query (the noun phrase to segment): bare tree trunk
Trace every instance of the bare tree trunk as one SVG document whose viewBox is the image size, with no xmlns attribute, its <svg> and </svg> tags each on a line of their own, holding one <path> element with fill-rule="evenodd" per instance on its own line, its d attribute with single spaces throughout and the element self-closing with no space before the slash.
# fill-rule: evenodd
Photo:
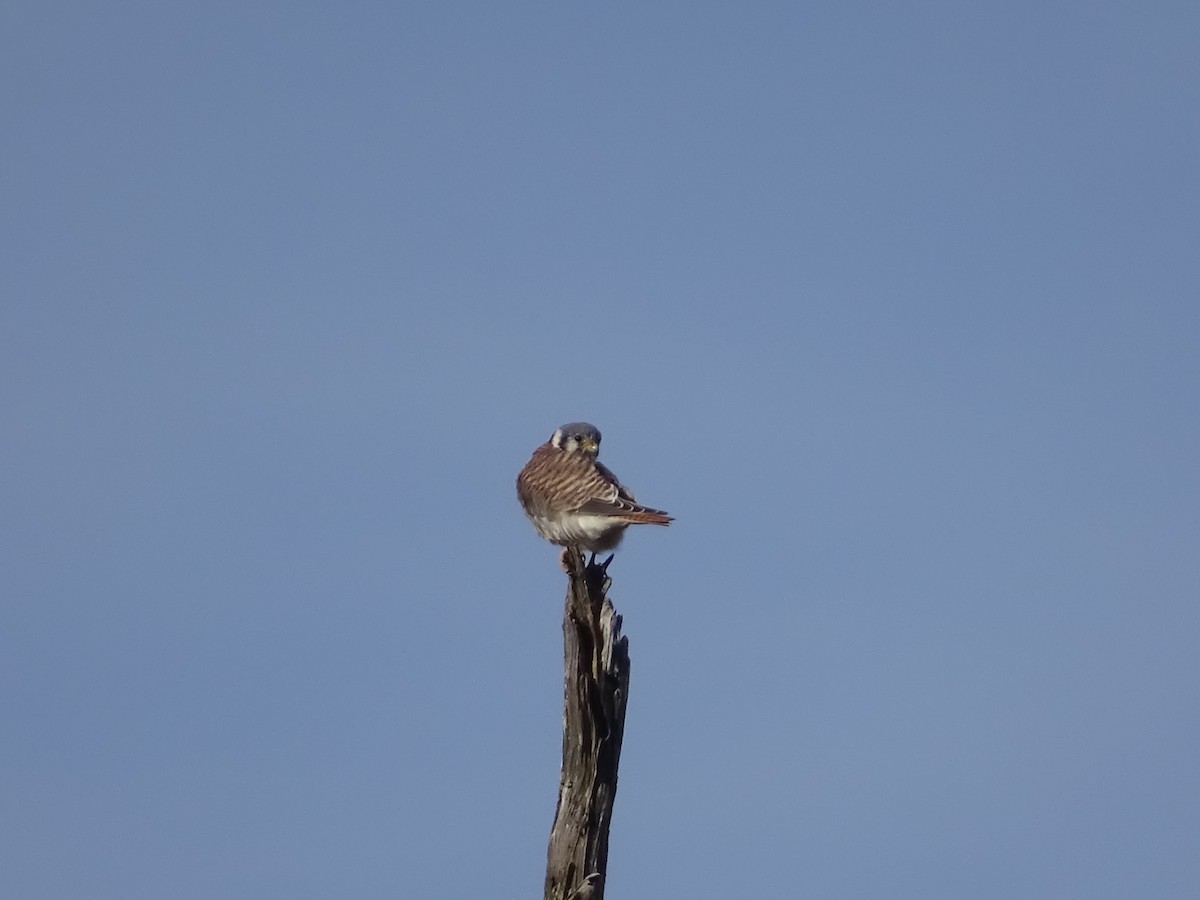
<svg viewBox="0 0 1200 900">
<path fill-rule="evenodd" d="M 564 614 L 565 695 L 563 748 L 559 798 L 549 844 L 544 900 L 603 900 L 608 851 L 608 835 L 616 789 L 630 672 L 627 639 L 621 635 L 621 620 L 605 594 L 611 582 L 605 572 L 606 564 L 585 565 L 582 552 L 570 549 L 563 555 L 570 579 Z"/>
</svg>

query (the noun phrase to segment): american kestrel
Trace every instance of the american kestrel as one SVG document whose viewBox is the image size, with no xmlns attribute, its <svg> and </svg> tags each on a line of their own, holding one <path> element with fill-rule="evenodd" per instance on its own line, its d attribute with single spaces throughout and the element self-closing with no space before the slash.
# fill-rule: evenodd
<svg viewBox="0 0 1200 900">
<path fill-rule="evenodd" d="M 638 504 L 633 495 L 597 458 L 602 435 L 594 425 L 578 422 L 564 425 L 556 430 L 547 443 L 537 448 L 517 479 L 518 498 L 539 536 L 555 544 L 586 549 L 594 554 L 615 548 L 621 540 L 627 527 L 632 524 L 668 525 L 673 519 L 667 513 Z"/>
</svg>

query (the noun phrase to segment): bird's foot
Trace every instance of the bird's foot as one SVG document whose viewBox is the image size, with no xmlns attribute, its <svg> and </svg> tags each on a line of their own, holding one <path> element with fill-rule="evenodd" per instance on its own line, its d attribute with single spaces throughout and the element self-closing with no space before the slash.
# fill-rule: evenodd
<svg viewBox="0 0 1200 900">
<path fill-rule="evenodd" d="M 587 565 L 588 568 L 598 568 L 602 573 L 606 573 L 607 568 L 614 558 L 615 554 L 611 554 L 601 563 L 597 563 L 597 554 L 593 551 L 591 557 Z"/>
</svg>

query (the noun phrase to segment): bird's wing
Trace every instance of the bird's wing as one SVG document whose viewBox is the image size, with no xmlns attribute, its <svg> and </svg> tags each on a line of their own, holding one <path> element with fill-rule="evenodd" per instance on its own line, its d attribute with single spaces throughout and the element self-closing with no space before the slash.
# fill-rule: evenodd
<svg viewBox="0 0 1200 900">
<path fill-rule="evenodd" d="M 518 491 L 523 502 L 546 513 L 568 513 L 577 511 L 586 503 L 594 499 L 616 499 L 620 486 L 607 472 L 607 477 L 598 472 L 594 463 L 581 455 L 569 453 L 547 444 L 538 448 L 518 479 Z"/>
<path fill-rule="evenodd" d="M 518 479 L 518 494 L 527 511 L 539 514 L 581 513 L 587 515 L 611 516 L 631 523 L 667 524 L 672 518 L 664 512 L 640 505 L 610 470 L 595 460 L 589 460 L 580 454 L 568 453 L 547 444 L 538 448 Z"/>
<path fill-rule="evenodd" d="M 601 463 L 594 461 L 595 480 L 589 479 L 598 489 L 578 508 L 578 512 L 590 515 L 602 515 L 618 517 L 631 522 L 663 524 L 672 521 L 672 517 L 663 511 L 650 508 L 636 502 L 632 492 L 622 485 L 613 473 Z"/>
</svg>

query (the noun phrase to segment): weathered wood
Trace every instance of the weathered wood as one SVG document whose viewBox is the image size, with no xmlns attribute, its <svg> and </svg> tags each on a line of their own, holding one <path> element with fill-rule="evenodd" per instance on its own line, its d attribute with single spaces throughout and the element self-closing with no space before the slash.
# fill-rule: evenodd
<svg viewBox="0 0 1200 900">
<path fill-rule="evenodd" d="M 606 564 L 585 564 L 582 552 L 570 549 L 563 554 L 570 581 L 564 611 L 565 700 L 562 763 L 559 797 L 549 844 L 544 900 L 603 900 L 608 851 L 608 835 L 616 789 L 630 672 L 627 640 L 621 633 L 621 619 L 605 595 L 610 583 L 605 571 Z"/>
</svg>

